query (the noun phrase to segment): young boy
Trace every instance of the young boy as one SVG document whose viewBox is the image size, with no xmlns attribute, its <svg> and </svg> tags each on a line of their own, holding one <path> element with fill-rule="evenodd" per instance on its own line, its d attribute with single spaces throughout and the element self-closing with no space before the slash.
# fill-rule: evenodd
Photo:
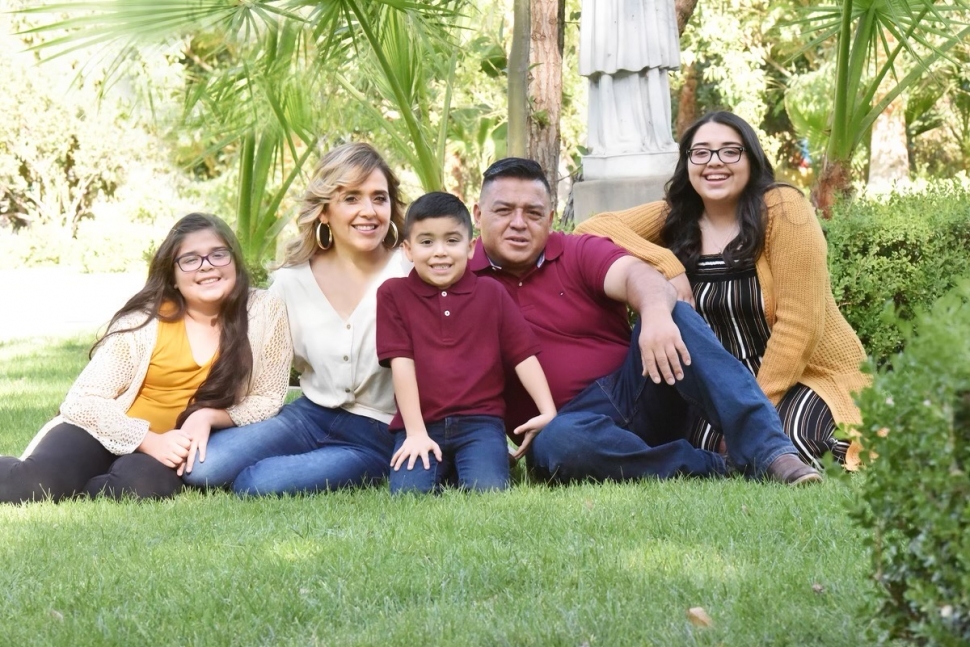
<svg viewBox="0 0 970 647">
<path fill-rule="evenodd" d="M 473 251 L 471 216 L 459 198 L 438 191 L 421 196 L 409 208 L 405 219 L 403 249 L 415 266 L 408 277 L 386 280 L 377 291 L 377 350 L 380 363 L 391 368 L 398 413 L 389 425 L 397 435 L 390 479 L 391 492 L 432 492 L 454 475 L 460 487 L 475 490 L 505 489 L 509 482 L 508 450 L 503 419 L 505 408 L 503 397 L 506 369 L 512 367 L 541 413 L 513 431 L 525 436 L 515 458 L 521 457 L 531 440 L 557 413 L 546 378 L 536 357 L 539 347 L 536 337 L 505 289 L 497 282 L 464 272 Z M 415 468 L 418 456 L 424 466 Z"/>
</svg>

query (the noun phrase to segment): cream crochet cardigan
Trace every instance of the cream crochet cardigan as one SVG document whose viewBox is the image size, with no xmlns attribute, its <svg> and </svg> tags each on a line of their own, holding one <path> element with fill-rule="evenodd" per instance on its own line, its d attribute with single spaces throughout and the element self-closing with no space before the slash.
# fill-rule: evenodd
<svg viewBox="0 0 970 647">
<path fill-rule="evenodd" d="M 108 450 L 117 455 L 132 454 L 141 443 L 149 429 L 148 421 L 126 416 L 140 390 L 146 375 L 157 338 L 158 320 L 154 319 L 142 328 L 108 337 L 73 384 L 60 408 L 60 414 L 44 426 L 33 439 L 21 458 L 28 457 L 46 433 L 57 424 L 68 422 L 86 430 Z M 253 356 L 253 368 L 247 389 L 238 402 L 227 410 L 234 424 L 240 426 L 260 421 L 275 415 L 282 405 L 287 390 L 292 348 L 285 306 L 279 298 L 264 290 L 252 289 L 248 308 L 249 322 L 248 334 Z M 124 329 L 136 325 L 145 319 L 143 314 L 130 314 L 118 321 L 115 327 Z"/>
</svg>

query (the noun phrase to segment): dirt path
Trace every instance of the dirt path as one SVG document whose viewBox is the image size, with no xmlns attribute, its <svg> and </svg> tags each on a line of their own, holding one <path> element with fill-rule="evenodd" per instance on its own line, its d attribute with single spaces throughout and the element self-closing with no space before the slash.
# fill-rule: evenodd
<svg viewBox="0 0 970 647">
<path fill-rule="evenodd" d="M 0 270 L 0 341 L 29 337 L 57 337 L 86 334 L 94 335 L 99 327 L 107 323 L 113 313 L 144 284 L 145 273 L 115 274 L 85 274 L 73 269 L 53 267 L 16 270 Z"/>
</svg>

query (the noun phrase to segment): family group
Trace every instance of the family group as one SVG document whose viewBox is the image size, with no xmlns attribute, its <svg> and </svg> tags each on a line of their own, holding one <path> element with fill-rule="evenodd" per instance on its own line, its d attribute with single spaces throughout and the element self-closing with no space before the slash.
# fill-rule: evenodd
<svg viewBox="0 0 970 647">
<path fill-rule="evenodd" d="M 0 501 L 12 503 L 83 496 L 168 497 L 187 487 L 226 488 L 243 495 L 302 493 L 388 482 L 392 492 L 432 492 L 448 485 L 476 491 L 508 488 L 511 463 L 523 457 L 535 478 L 557 483 L 737 474 L 794 485 L 821 481 L 818 458 L 827 452 L 844 463 L 849 443 L 835 431 L 860 422 L 851 394 L 865 386 L 863 347 L 833 301 L 826 264 L 826 243 L 813 209 L 799 190 L 775 181 L 774 172 L 752 127 L 730 112 L 714 112 L 694 123 L 681 138 L 679 159 L 662 201 L 592 217 L 571 234 L 554 231 L 549 185 L 539 164 L 522 158 L 502 158 L 484 171 L 480 198 L 471 210 L 449 193 L 429 193 L 412 202 L 405 215 L 396 176 L 374 148 L 360 143 L 340 146 L 321 157 L 300 205 L 297 232 L 268 290 L 252 288 L 235 234 L 216 216 L 193 213 L 180 219 L 154 254 L 145 286 L 115 314 L 54 418 L 37 434 L 21 458 L 0 457 Z M 292 365 L 299 376 L 301 396 L 284 405 Z"/>
</svg>

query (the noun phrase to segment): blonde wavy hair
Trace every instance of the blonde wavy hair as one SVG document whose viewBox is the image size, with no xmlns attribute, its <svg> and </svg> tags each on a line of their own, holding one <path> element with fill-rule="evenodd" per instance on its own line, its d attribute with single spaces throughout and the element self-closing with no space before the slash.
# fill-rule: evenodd
<svg viewBox="0 0 970 647">
<path fill-rule="evenodd" d="M 318 250 L 315 227 L 320 215 L 341 190 L 361 184 L 374 170 L 379 169 L 386 177 L 391 208 L 391 222 L 395 224 L 399 232 L 403 232 L 403 204 L 400 198 L 398 180 L 390 168 L 380 155 L 371 145 L 364 143 L 350 143 L 332 149 L 321 158 L 317 164 L 312 178 L 302 199 L 297 220 L 298 234 L 286 244 L 284 259 L 280 267 L 295 266 L 308 261 Z M 400 236 L 391 245 L 385 239 L 385 247 L 394 248 L 400 243 Z"/>
</svg>

